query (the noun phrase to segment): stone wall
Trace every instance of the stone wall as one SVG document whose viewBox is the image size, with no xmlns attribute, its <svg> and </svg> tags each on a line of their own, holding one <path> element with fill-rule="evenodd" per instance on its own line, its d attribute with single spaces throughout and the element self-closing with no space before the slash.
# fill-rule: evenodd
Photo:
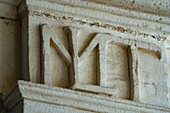
<svg viewBox="0 0 170 113">
<path fill-rule="evenodd" d="M 0 97 L 1 99 L 4 95 L 15 87 L 17 83 L 17 79 L 18 81 L 20 77 L 20 64 L 21 60 L 20 53 L 21 50 L 20 45 L 20 30 L 18 18 L 17 3 L 18 5 L 17 1 L 7 0 L 0 0 Z M 3 105 L 0 100 L 0 113 Z"/>
<path fill-rule="evenodd" d="M 0 40 L 0 94 L 4 95 L 7 92 L 13 88 L 16 84 L 20 77 L 20 50 L 20 30 L 18 18 L 17 13 L 18 12 L 16 7 L 15 4 L 17 3 L 7 0 L 8 1 L 4 0 L 5 1 L 0 1 Z"/>
<path fill-rule="evenodd" d="M 95 0 L 91 1 L 87 0 L 64 0 L 60 1 L 54 0 L 18 0 L 14 1 L 8 0 L 1 0 L 0 3 L 0 27 L 0 54 L 0 92 L 3 96 L 3 100 L 4 108 L 9 112 L 40 112 L 39 107 L 43 107 L 45 112 L 50 112 L 53 110 L 57 112 L 67 112 L 70 110 L 73 112 L 111 112 L 112 110 L 116 112 L 125 112 L 124 110 L 131 112 L 169 112 L 168 88 L 169 62 L 169 38 L 167 38 L 170 33 L 169 16 L 170 2 L 167 0 L 164 1 L 150 0 L 146 3 L 139 0 L 127 0 L 126 3 L 121 0 L 118 2 L 115 0 L 108 0 L 104 2 L 101 0 Z M 106 106 L 106 110 L 97 104 L 97 100 L 102 105 Z M 92 101 L 94 108 L 87 108 Z M 83 101 L 79 106 L 77 101 Z M 19 79 L 24 80 L 16 83 Z M 71 106 L 72 102 L 76 106 Z M 32 107 L 36 104 L 37 108 Z M 64 103 L 68 99 L 68 103 Z M 108 103 L 112 103 L 110 107 Z M 94 99 L 90 100 L 92 96 Z"/>
</svg>

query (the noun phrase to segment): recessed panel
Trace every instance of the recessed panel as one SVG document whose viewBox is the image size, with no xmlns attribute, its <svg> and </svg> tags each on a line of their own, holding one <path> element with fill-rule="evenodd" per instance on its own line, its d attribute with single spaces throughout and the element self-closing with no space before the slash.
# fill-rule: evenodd
<svg viewBox="0 0 170 113">
<path fill-rule="evenodd" d="M 62 57 L 62 56 L 59 51 L 54 45 L 52 41 L 50 41 L 50 72 L 52 79 L 52 85 L 55 86 L 59 87 L 68 88 L 69 86 L 70 81 L 69 80 L 69 69 L 67 65 L 65 60 Z"/>
<path fill-rule="evenodd" d="M 116 89 L 115 93 L 114 93 L 113 97 L 127 99 L 129 99 L 130 95 L 130 91 L 129 68 L 128 48 L 125 46 L 120 45 L 118 44 L 110 43 L 107 45 L 106 56 L 106 79 L 105 84 L 106 82 L 106 87 L 110 87 Z"/>
<path fill-rule="evenodd" d="M 165 82 L 164 73 L 164 67 L 163 63 L 160 59 L 160 56 L 158 52 L 141 49 L 138 49 L 138 59 L 139 57 L 138 68 L 139 84 L 140 100 L 141 102 L 146 103 L 158 105 L 161 105 L 162 107 L 163 102 L 162 104 L 161 100 L 166 98 L 167 97 L 162 95 L 164 95 L 163 93 L 165 89 L 165 87 L 163 83 Z"/>
<path fill-rule="evenodd" d="M 98 76 L 97 75 L 98 68 L 97 70 L 97 61 L 98 63 L 97 59 L 98 55 L 97 57 L 98 47 L 97 47 L 95 48 L 94 48 L 92 52 L 86 57 L 82 63 L 82 66 L 81 64 L 79 68 L 79 72 L 78 76 L 79 74 L 79 79 L 80 83 L 84 83 L 93 85 L 97 85 L 98 84 L 97 81 L 98 77 L 97 79 Z"/>
</svg>

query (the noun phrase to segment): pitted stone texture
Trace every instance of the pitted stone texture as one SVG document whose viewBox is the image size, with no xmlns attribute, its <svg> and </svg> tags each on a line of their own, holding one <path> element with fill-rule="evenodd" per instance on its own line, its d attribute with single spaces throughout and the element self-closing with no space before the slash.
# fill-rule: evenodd
<svg viewBox="0 0 170 113">
<path fill-rule="evenodd" d="M 42 113 L 40 112 L 47 113 L 94 113 L 92 112 L 91 112 L 87 110 L 88 111 L 81 109 L 83 110 L 79 109 L 73 107 L 61 105 L 50 104 L 46 103 L 40 102 L 29 100 L 25 100 L 24 103 L 24 107 L 25 105 L 23 113 Z M 11 112 L 14 113 L 16 112 Z"/>
<path fill-rule="evenodd" d="M 165 43 L 165 47 L 167 60 L 167 64 L 168 76 L 169 74 L 170 76 L 170 34 L 169 37 L 168 35 Z M 169 95 L 168 96 L 170 100 L 170 81 L 169 82 L 168 86 L 169 85 L 168 89 L 169 87 Z M 168 77 L 168 80 L 170 80 L 170 77 L 169 75 Z"/>
<path fill-rule="evenodd" d="M 105 2 L 109 4 L 110 2 L 110 5 L 115 5 L 120 6 L 126 8 L 133 9 L 141 11 L 149 12 L 157 14 L 166 15 L 168 15 L 170 12 L 170 1 L 168 0 L 147 0 L 147 2 L 143 0 L 125 0 L 127 1 L 122 0 L 116 1 L 118 0 L 109 0 Z M 105 3 L 101 0 L 93 0 L 96 1 Z"/>
</svg>

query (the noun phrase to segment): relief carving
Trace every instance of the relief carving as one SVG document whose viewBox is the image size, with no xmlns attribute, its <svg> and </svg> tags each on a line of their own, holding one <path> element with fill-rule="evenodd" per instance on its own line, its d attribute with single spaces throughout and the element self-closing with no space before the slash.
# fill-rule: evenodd
<svg viewBox="0 0 170 113">
<path fill-rule="evenodd" d="M 80 32 L 82 32 L 82 29 L 73 27 L 63 27 L 63 33 L 68 34 L 64 37 L 67 37 L 68 45 L 67 50 L 65 46 L 51 28 L 47 25 L 42 25 L 41 28 L 42 37 L 41 42 L 41 54 L 42 64 L 41 62 L 42 70 L 42 82 L 45 84 L 66 88 L 71 88 L 75 90 L 89 92 L 97 94 L 104 94 L 116 98 L 128 99 L 133 100 L 139 101 L 143 98 L 147 99 L 149 97 L 141 97 L 142 92 L 145 92 L 153 86 L 151 85 L 155 83 L 154 88 L 157 87 L 156 81 L 154 81 L 150 84 L 145 87 L 141 86 L 146 84 L 142 83 L 144 79 L 140 76 L 142 75 L 140 69 L 144 69 L 143 65 L 139 65 L 141 56 L 139 47 L 150 53 L 155 52 L 158 57 L 161 57 L 161 48 L 153 44 L 143 42 L 139 42 L 135 40 L 128 39 L 124 39 L 120 37 L 116 37 L 112 35 L 104 33 L 98 33 L 92 37 L 91 42 L 90 40 L 88 44 L 84 49 L 84 51 L 80 50 L 79 42 L 79 38 L 81 38 Z M 65 68 L 67 67 L 66 74 L 64 70 L 63 74 L 59 73 L 60 71 L 66 69 L 59 69 L 56 73 L 52 73 L 51 68 L 53 62 L 56 62 L 55 59 L 50 63 L 51 55 L 50 57 L 51 46 L 50 48 L 51 43 L 58 53 L 61 59 L 64 62 L 56 64 L 55 68 L 59 68 L 66 64 Z M 87 71 L 87 75 L 82 74 L 82 69 L 84 69 L 83 72 Z M 157 93 L 149 93 L 150 97 L 153 94 L 157 95 Z M 158 63 L 155 65 L 159 65 L 161 59 L 158 59 Z M 55 82 L 59 82 L 62 81 L 61 83 L 55 84 Z M 54 81 L 53 78 L 59 79 Z M 92 74 L 88 74 L 91 70 Z M 91 64 L 88 65 L 89 60 Z M 151 74 L 150 76 L 155 76 Z M 147 82 L 150 83 L 150 81 Z"/>
<path fill-rule="evenodd" d="M 162 91 L 161 91 L 163 87 L 161 81 L 163 82 L 163 78 L 162 76 L 164 72 L 163 67 L 163 62 L 160 62 L 160 56 L 157 52 L 153 51 L 147 51 L 143 49 L 138 49 L 139 63 L 138 67 L 139 75 L 139 91 L 141 92 L 140 97 L 140 101 L 146 103 L 151 103 L 155 98 L 160 96 Z"/>
</svg>

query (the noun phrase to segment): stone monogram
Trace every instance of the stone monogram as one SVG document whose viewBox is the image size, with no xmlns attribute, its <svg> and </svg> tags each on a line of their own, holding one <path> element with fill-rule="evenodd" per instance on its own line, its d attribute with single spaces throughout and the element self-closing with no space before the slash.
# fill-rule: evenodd
<svg viewBox="0 0 170 113">
<path fill-rule="evenodd" d="M 146 42 L 138 41 L 131 39 L 126 39 L 121 37 L 117 37 L 106 33 L 96 33 L 92 39 L 81 54 L 79 54 L 78 41 L 79 36 L 79 32 L 82 28 L 68 27 L 64 27 L 63 30 L 67 35 L 69 50 L 67 50 L 55 33 L 47 24 L 41 25 L 41 31 L 42 37 L 41 42 L 42 74 L 41 80 L 45 84 L 66 88 L 71 88 L 75 90 L 83 91 L 88 92 L 100 94 L 105 94 L 112 97 L 145 102 L 149 102 L 156 97 L 159 98 L 160 95 L 158 91 L 162 89 L 158 81 L 161 80 L 160 75 L 163 74 L 163 70 L 159 70 L 163 64 L 161 63 L 162 53 L 162 48 L 158 45 Z M 68 73 L 64 75 L 60 73 L 51 73 L 56 69 L 52 69 L 52 62 L 56 62 L 55 58 L 51 63 L 51 49 L 50 43 L 52 43 L 56 51 L 58 51 L 59 55 L 68 68 Z M 83 80 L 80 80 L 82 75 L 79 71 L 81 65 L 84 65 L 83 62 L 93 51 L 96 47 L 96 51 L 95 58 L 92 62 L 96 62 L 94 68 L 88 69 L 88 65 L 83 69 L 87 70 L 94 70 L 97 72 L 89 79 L 94 79 L 88 81 L 88 76 L 84 76 Z M 62 83 L 54 83 L 58 82 L 52 79 L 54 78 L 59 79 L 58 81 L 62 81 Z M 58 64 L 56 68 L 57 68 L 64 64 Z M 143 64 L 148 63 L 149 68 Z M 148 92 L 151 88 L 153 92 Z M 151 68 L 150 64 L 154 64 Z M 60 77 L 64 76 L 66 77 Z"/>
</svg>

